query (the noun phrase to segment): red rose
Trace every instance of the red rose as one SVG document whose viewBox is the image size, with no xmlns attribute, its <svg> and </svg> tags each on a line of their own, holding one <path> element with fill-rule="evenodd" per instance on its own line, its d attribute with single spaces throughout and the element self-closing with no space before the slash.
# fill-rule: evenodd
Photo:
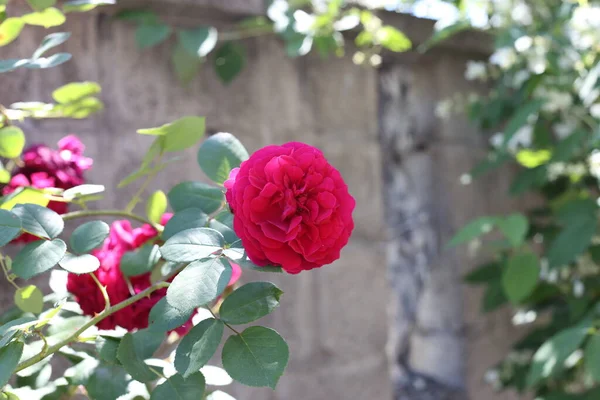
<svg viewBox="0 0 600 400">
<path fill-rule="evenodd" d="M 120 262 L 124 253 L 137 249 L 158 235 L 156 230 L 147 224 L 139 228 L 133 228 L 128 220 L 114 222 L 111 226 L 110 234 L 101 248 L 92 252 L 100 261 L 100 268 L 94 273 L 101 284 L 105 286 L 112 306 L 131 297 L 131 292 L 120 269 Z M 115 313 L 98 323 L 98 328 L 108 330 L 114 329 L 119 326 L 130 331 L 148 327 L 149 313 L 156 303 L 166 296 L 166 289 L 159 289 L 147 297 Z M 74 295 L 76 300 L 86 315 L 94 316 L 104 310 L 105 304 L 104 298 L 93 279 L 87 274 L 80 275 L 68 274 L 67 290 Z M 137 294 L 151 286 L 150 272 L 142 275 L 129 278 L 134 293 Z M 186 334 L 192 326 L 191 317 L 188 322 L 174 331 L 181 335 Z M 239 278 L 242 270 L 236 265 L 232 265 L 234 269 L 230 285 L 234 284 Z M 165 213 L 160 224 L 165 225 L 172 215 Z"/>
<path fill-rule="evenodd" d="M 58 141 L 58 150 L 52 149 L 44 145 L 34 145 L 26 149 L 22 155 L 22 164 L 15 172 L 10 181 L 2 190 L 2 195 L 7 195 L 22 187 L 32 187 L 40 189 L 53 187 L 67 189 L 80 185 L 84 183 L 83 172 L 91 168 L 93 159 L 83 156 L 85 145 L 74 135 L 69 135 Z M 50 201 L 47 207 L 60 214 L 68 212 L 68 203 L 62 202 Z M 22 234 L 12 242 L 28 243 L 39 239 L 29 234 Z"/>
<path fill-rule="evenodd" d="M 234 215 L 234 230 L 241 239 L 250 260 L 261 266 L 269 264 L 280 265 L 286 272 L 294 274 L 333 262 L 340 257 L 340 251 L 347 243 L 354 226 L 352 215 L 355 202 L 339 172 L 327 162 L 321 151 L 314 147 L 302 143 L 292 142 L 279 146 L 268 146 L 257 151 L 237 169 L 232 170 L 229 178 L 225 183 L 227 200 Z"/>
</svg>

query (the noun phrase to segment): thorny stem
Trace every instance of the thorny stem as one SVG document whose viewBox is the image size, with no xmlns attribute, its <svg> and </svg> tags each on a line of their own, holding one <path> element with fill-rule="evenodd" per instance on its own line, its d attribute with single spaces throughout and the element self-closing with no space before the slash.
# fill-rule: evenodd
<svg viewBox="0 0 600 400">
<path fill-rule="evenodd" d="M 148 296 L 157 290 L 168 287 L 169 283 L 163 281 L 151 286 L 138 294 L 118 304 L 117 304 L 102 312 L 82 326 L 70 336 L 64 340 L 50 347 L 31 358 L 19 364 L 14 373 L 18 372 L 41 361 L 50 355 L 55 353 L 65 346 L 77 340 L 80 335 L 91 327 L 98 324 L 100 322 L 111 315 Z"/>
<path fill-rule="evenodd" d="M 105 311 L 109 310 L 111 306 L 110 303 L 110 299 L 106 289 L 101 283 L 93 272 L 89 274 L 92 278 L 98 287 L 104 299 L 105 303 Z"/>
</svg>

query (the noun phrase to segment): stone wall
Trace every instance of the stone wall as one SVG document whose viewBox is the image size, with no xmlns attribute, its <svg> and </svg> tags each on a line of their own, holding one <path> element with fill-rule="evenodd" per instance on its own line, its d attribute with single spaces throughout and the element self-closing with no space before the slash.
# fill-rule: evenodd
<svg viewBox="0 0 600 400">
<path fill-rule="evenodd" d="M 115 189 L 118 181 L 136 168 L 151 140 L 135 134 L 136 129 L 156 126 L 186 115 L 205 115 L 209 131 L 232 131 L 252 151 L 268 144 L 299 140 L 320 147 L 346 179 L 357 201 L 355 233 L 338 262 L 316 271 L 295 276 L 259 276 L 273 281 L 285 291 L 282 306 L 263 323 L 276 329 L 290 342 L 291 362 L 276 391 L 235 386 L 232 393 L 240 400 L 392 399 L 392 390 L 386 346 L 388 341 L 390 292 L 386 269 L 383 188 L 381 176 L 381 150 L 378 138 L 378 98 L 380 71 L 353 65 L 351 57 L 323 59 L 313 56 L 293 60 L 286 57 L 280 42 L 272 37 L 246 41 L 249 59 L 244 71 L 230 86 L 223 86 L 207 64 L 190 87 L 179 86 L 170 67 L 171 42 L 147 51 L 139 51 L 134 44 L 134 28 L 103 13 L 74 15 L 62 29 L 74 34 L 62 48 L 75 56 L 72 61 L 58 68 L 46 70 L 25 70 L 0 75 L 0 104 L 33 100 L 50 101 L 51 90 L 69 81 L 97 80 L 102 86 L 106 111 L 87 120 L 27 121 L 24 126 L 30 139 L 53 143 L 67 133 L 77 133 L 87 145 L 87 153 L 96 160 L 88 182 L 105 184 L 113 196 L 100 202 L 101 207 L 123 207 L 136 188 Z M 440 223 L 434 227 L 436 237 L 441 241 L 471 216 L 509 208 L 502 196 L 508 178 L 496 175 L 492 181 L 463 188 L 457 178 L 475 163 L 481 143 L 462 117 L 445 122 L 436 121 L 433 112 L 436 102 L 457 90 L 472 90 L 462 78 L 464 63 L 470 56 L 455 46 L 451 52 L 439 52 L 422 62 L 412 54 L 401 56 L 392 63 L 412 62 L 406 72 L 417 76 L 411 85 L 411 111 L 397 110 L 400 125 L 405 117 L 424 122 L 442 138 L 427 149 L 427 162 L 415 174 L 427 188 L 421 194 L 435 194 L 433 201 Z M 466 385 L 473 400 L 509 399 L 493 396 L 481 381 L 485 369 L 502 354 L 513 332 L 507 325 L 507 315 L 479 316 L 480 292 L 461 286 L 460 275 L 468 269 L 471 261 L 449 254 L 430 283 L 433 290 L 446 291 L 449 311 L 445 320 L 459 331 L 460 348 L 452 349 L 439 342 L 430 354 L 413 354 L 423 366 L 443 351 L 457 351 L 466 355 L 455 373 L 457 386 Z M 228 16 L 238 2 L 243 5 L 242 13 L 258 13 L 261 1 L 210 1 L 168 0 L 175 6 L 166 17 L 181 25 L 196 25 L 211 19 L 209 9 L 224 25 L 234 17 Z M 204 179 L 196 163 L 194 150 L 189 150 L 181 161 L 172 165 L 158 176 L 152 188 L 168 188 L 178 181 Z M 46 32 L 30 27 L 16 43 L 2 49 L 2 58 L 30 55 Z M 429 31 L 432 23 L 402 16 L 409 30 Z M 2 281 L 0 295 L 5 300 L 12 297 L 12 290 Z M 245 274 L 244 279 L 253 280 L 259 275 Z"/>
</svg>

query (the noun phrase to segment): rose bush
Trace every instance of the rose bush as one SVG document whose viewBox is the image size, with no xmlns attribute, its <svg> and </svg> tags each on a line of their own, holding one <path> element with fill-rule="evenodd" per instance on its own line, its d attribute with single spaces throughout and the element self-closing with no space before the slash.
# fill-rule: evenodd
<svg viewBox="0 0 600 400">
<path fill-rule="evenodd" d="M 288 273 L 295 274 L 331 263 L 339 258 L 341 248 L 346 245 L 354 227 L 352 216 L 355 202 L 339 172 L 327 162 L 320 150 L 302 143 L 292 142 L 279 146 L 268 146 L 256 152 L 237 169 L 233 169 L 229 178 L 225 183 L 227 201 L 234 215 L 234 230 L 241 240 L 251 261 L 258 265 L 278 264 Z"/>
</svg>

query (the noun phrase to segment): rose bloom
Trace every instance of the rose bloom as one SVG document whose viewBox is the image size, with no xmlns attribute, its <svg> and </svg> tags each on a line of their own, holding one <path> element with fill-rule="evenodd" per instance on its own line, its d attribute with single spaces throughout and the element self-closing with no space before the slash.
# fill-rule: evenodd
<svg viewBox="0 0 600 400">
<path fill-rule="evenodd" d="M 58 142 L 58 151 L 43 145 L 34 145 L 26 149 L 22 155 L 22 165 L 15 172 L 10 181 L 2 190 L 2 195 L 7 195 L 22 187 L 31 187 L 42 189 L 54 187 L 55 188 L 68 189 L 84 183 L 83 172 L 91 168 L 93 160 L 82 155 L 86 147 L 74 134 L 65 137 Z M 62 215 L 68 211 L 68 203 L 62 202 L 50 201 L 47 207 Z M 39 239 L 29 234 L 23 234 L 14 242 L 29 242 Z"/>
<path fill-rule="evenodd" d="M 157 231 L 149 225 L 145 224 L 139 228 L 133 228 L 128 220 L 115 221 L 111 226 L 110 234 L 101 248 L 92 252 L 100 261 L 100 268 L 94 273 L 101 284 L 105 287 L 112 305 L 117 304 L 133 296 L 120 269 L 120 262 L 124 253 L 135 250 L 158 236 Z M 97 324 L 98 328 L 106 330 L 111 330 L 119 326 L 130 331 L 148 327 L 149 321 L 149 314 L 154 305 L 164 297 L 167 290 L 163 288 L 155 291 L 150 295 L 123 309 L 111 315 Z M 105 307 L 105 301 L 98 287 L 89 274 L 78 275 L 69 273 L 67 284 L 67 290 L 74 295 L 84 314 L 93 316 L 103 311 Z M 134 294 L 139 293 L 151 286 L 151 272 L 141 275 L 129 278 Z M 192 326 L 191 318 L 185 324 L 174 331 L 180 334 L 186 334 Z M 241 272 L 239 266 L 235 265 L 233 275 L 229 285 L 233 285 L 239 279 Z M 172 215 L 165 213 L 160 224 L 165 225 Z"/>
<path fill-rule="evenodd" d="M 253 154 L 237 168 L 231 171 L 229 179 L 225 182 L 226 198 L 234 215 L 234 230 L 240 238 L 251 261 L 260 266 L 271 264 L 280 265 L 286 272 L 294 274 L 328 264 L 339 258 L 341 249 L 346 245 L 354 227 L 352 216 L 355 202 L 338 170 L 329 164 L 319 149 L 302 143 L 291 142 L 280 146 L 273 145 L 262 148 Z"/>
</svg>

